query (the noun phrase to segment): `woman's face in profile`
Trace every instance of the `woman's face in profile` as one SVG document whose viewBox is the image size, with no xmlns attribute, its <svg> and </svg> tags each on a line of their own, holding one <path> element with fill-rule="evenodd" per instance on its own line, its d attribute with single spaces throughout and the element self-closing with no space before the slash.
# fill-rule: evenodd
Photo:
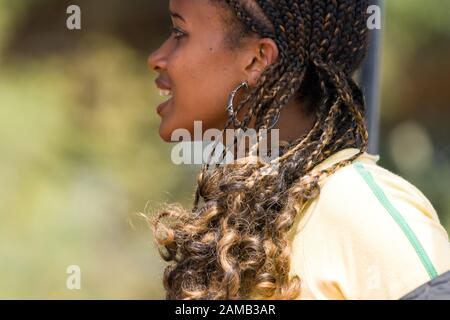
<svg viewBox="0 0 450 320">
<path fill-rule="evenodd" d="M 242 71 L 242 63 L 246 62 L 239 58 L 237 50 L 230 49 L 227 45 L 227 28 L 224 17 L 225 9 L 206 0 L 171 0 L 169 7 L 171 15 L 173 30 L 169 38 L 154 52 L 149 56 L 148 64 L 151 69 L 158 72 L 156 83 L 162 94 L 167 94 L 168 100 L 157 107 L 157 112 L 161 118 L 159 133 L 163 140 L 170 141 L 172 132 L 179 128 L 187 129 L 193 138 L 194 121 L 202 121 L 202 129 L 216 128 L 222 130 L 227 118 L 226 106 L 229 93 L 241 82 L 245 80 L 245 75 Z"/>
</svg>

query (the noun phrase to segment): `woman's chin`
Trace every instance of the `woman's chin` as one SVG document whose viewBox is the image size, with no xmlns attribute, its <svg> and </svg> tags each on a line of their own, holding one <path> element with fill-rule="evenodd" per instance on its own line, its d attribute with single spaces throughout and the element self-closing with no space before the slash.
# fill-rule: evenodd
<svg viewBox="0 0 450 320">
<path fill-rule="evenodd" d="M 166 142 L 171 142 L 172 140 L 171 138 L 172 134 L 172 130 L 165 125 L 165 121 L 163 120 L 162 119 L 159 129 L 159 135 L 162 140 Z"/>
<path fill-rule="evenodd" d="M 181 137 L 181 140 L 186 140 L 185 135 L 186 137 L 186 130 L 184 129 L 179 129 L 179 125 L 177 125 L 176 121 L 170 121 L 174 119 L 175 118 L 167 115 L 163 117 L 162 116 L 161 122 L 159 128 L 159 135 L 162 140 L 166 142 L 179 142 Z"/>
</svg>

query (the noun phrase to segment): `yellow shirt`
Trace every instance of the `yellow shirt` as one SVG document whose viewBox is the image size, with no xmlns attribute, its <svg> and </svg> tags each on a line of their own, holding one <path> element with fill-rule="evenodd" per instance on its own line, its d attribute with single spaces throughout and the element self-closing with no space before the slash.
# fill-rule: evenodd
<svg viewBox="0 0 450 320">
<path fill-rule="evenodd" d="M 288 235 L 292 245 L 291 264 L 291 275 L 297 274 L 302 282 L 300 299 L 398 299 L 424 283 L 450 269 L 450 246 L 448 234 L 441 224 L 434 208 L 425 196 L 414 186 L 399 176 L 377 165 L 380 156 L 365 153 L 352 163 L 338 170 L 320 183 L 321 191 L 319 196 L 304 206 Z M 320 170 L 342 160 L 346 159 L 357 153 L 358 149 L 350 148 L 338 151 L 313 169 Z"/>
</svg>

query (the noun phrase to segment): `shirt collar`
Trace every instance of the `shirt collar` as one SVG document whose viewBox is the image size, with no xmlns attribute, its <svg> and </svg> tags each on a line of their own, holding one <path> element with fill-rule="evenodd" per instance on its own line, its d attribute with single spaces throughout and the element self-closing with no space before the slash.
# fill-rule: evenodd
<svg viewBox="0 0 450 320">
<path fill-rule="evenodd" d="M 350 158 L 360 152 L 360 149 L 356 148 L 345 148 L 331 155 L 313 168 L 311 171 L 317 171 L 325 169 L 330 167 L 335 164 L 339 162 Z M 375 164 L 379 161 L 380 157 L 378 154 L 373 154 L 365 152 L 359 156 L 356 160 L 365 163 L 371 163 Z"/>
<path fill-rule="evenodd" d="M 315 166 L 310 172 L 313 172 L 325 169 L 330 167 L 335 164 L 339 162 L 350 158 L 361 151 L 357 148 L 346 148 L 336 152 Z M 356 160 L 365 163 L 377 163 L 381 157 L 377 154 L 373 154 L 365 152 L 359 156 Z M 248 156 L 248 157 L 237 159 L 235 163 L 242 164 L 248 162 L 250 158 L 257 159 L 257 156 Z"/>
</svg>

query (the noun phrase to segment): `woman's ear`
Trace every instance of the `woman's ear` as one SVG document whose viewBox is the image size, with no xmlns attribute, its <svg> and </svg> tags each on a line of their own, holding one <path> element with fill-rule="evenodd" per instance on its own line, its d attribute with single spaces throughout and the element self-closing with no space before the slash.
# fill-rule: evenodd
<svg viewBox="0 0 450 320">
<path fill-rule="evenodd" d="M 261 74 L 266 68 L 277 60 L 279 54 L 278 47 L 273 39 L 267 38 L 263 38 L 257 40 L 250 48 L 246 63 L 245 70 L 247 80 L 250 86 L 255 86 Z"/>
</svg>

